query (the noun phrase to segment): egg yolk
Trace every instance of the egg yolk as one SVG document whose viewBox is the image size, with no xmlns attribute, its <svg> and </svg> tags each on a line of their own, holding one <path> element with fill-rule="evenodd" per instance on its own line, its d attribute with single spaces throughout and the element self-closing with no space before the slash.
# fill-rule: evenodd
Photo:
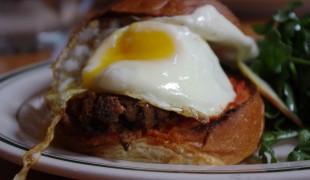
<svg viewBox="0 0 310 180">
<path fill-rule="evenodd" d="M 129 28 L 118 37 L 112 46 L 108 47 L 103 53 L 100 60 L 100 64 L 96 68 L 89 72 L 85 72 L 83 75 L 84 86 L 89 87 L 91 81 L 96 74 L 107 67 L 109 65 L 118 61 L 131 60 L 147 61 L 150 60 L 160 60 L 171 57 L 175 51 L 175 47 L 174 42 L 168 32 L 153 29 L 139 28 L 137 24 L 131 24 Z"/>
</svg>

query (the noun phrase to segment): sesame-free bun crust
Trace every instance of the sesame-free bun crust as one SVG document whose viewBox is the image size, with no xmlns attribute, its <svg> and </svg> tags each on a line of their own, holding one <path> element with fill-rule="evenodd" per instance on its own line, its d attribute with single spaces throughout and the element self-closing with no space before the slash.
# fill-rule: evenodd
<svg viewBox="0 0 310 180">
<path fill-rule="evenodd" d="M 95 10 L 89 13 L 89 18 L 93 19 L 97 18 L 101 16 L 111 15 L 120 16 L 128 15 L 141 17 L 145 17 L 152 16 L 150 17 L 170 16 L 174 16 L 190 14 L 194 12 L 198 8 L 204 5 L 208 4 L 213 6 L 223 15 L 231 22 L 240 28 L 240 21 L 225 5 L 220 2 L 216 0 L 119 0 L 108 5 L 104 8 L 98 9 L 100 10 Z"/>
</svg>

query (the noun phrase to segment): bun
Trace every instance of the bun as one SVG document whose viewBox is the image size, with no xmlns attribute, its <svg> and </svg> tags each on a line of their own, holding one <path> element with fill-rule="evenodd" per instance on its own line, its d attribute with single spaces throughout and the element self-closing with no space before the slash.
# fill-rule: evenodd
<svg viewBox="0 0 310 180">
<path fill-rule="evenodd" d="M 231 22 L 238 27 L 240 27 L 240 22 L 238 18 L 230 11 L 228 7 L 216 0 L 174 0 L 119 0 L 115 2 L 117 3 L 113 3 L 103 9 L 93 11 L 89 15 L 89 19 L 94 19 L 98 18 L 102 16 L 108 16 L 112 15 L 117 16 L 125 16 L 129 15 L 132 16 L 145 17 L 152 16 L 150 17 L 171 16 L 184 15 L 193 13 L 196 9 L 206 4 L 212 5 L 223 15 Z"/>
<path fill-rule="evenodd" d="M 209 123 L 204 124 L 196 120 L 177 115 L 168 115 L 173 117 L 173 123 L 163 128 L 156 126 L 136 131 L 132 133 L 125 133 L 116 131 L 116 133 L 92 131 L 85 132 L 70 125 L 69 121 L 73 117 L 71 111 L 80 112 L 85 109 L 70 110 L 68 104 L 72 101 L 78 101 L 84 98 L 97 98 L 97 96 L 103 96 L 95 93 L 80 91 L 81 85 L 80 73 L 81 69 L 72 72 L 67 76 L 74 77 L 74 81 L 71 85 L 76 87 L 70 90 L 71 95 L 64 99 L 59 99 L 59 95 L 57 95 L 66 74 L 63 68 L 65 62 L 74 56 L 75 50 L 78 45 L 84 43 L 88 45 L 89 49 L 95 48 L 96 44 L 93 38 L 82 43 L 81 32 L 89 30 L 94 26 L 99 27 L 101 33 L 108 29 L 110 21 L 125 25 L 140 18 L 152 16 L 172 16 L 192 13 L 197 8 L 205 4 L 212 4 L 225 16 L 231 21 L 238 26 L 239 22 L 237 18 L 223 5 L 217 1 L 213 0 L 198 0 L 194 1 L 180 0 L 154 0 L 150 1 L 140 0 L 122 0 L 113 4 L 102 12 L 92 12 L 89 21 L 77 29 L 70 38 L 70 42 L 54 65 L 53 70 L 55 79 L 50 92 L 46 97 L 52 110 L 55 113 L 61 114 L 62 119 L 57 127 L 56 136 L 57 140 L 75 151 L 92 154 L 106 158 L 119 159 L 148 162 L 167 163 L 194 164 L 208 164 L 212 165 L 225 164 L 236 164 L 251 154 L 257 149 L 264 126 L 264 107 L 263 102 L 255 86 L 246 79 L 235 74 L 229 76 L 237 94 L 237 98 L 221 115 L 215 118 Z M 91 52 L 91 50 L 80 61 L 85 61 Z M 128 15 L 135 17 L 128 19 Z M 123 139 L 129 140 L 123 143 Z M 102 35 L 95 38 L 102 38 Z"/>
</svg>

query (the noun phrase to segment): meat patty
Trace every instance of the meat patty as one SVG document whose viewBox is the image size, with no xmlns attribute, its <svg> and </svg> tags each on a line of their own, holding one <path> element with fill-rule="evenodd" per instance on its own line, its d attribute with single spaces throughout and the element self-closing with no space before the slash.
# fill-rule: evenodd
<svg viewBox="0 0 310 180">
<path fill-rule="evenodd" d="M 62 125 L 67 127 L 74 126 L 74 128 L 90 133 L 114 131 L 118 129 L 130 129 L 151 128 L 171 122 L 175 116 L 181 116 L 173 112 L 166 111 L 139 100 L 125 96 L 120 95 L 102 94 L 97 93 L 88 89 L 86 92 L 76 95 L 68 101 L 66 112 L 66 118 L 63 118 Z"/>
<path fill-rule="evenodd" d="M 69 133 L 83 135 L 89 137 L 95 137 L 99 135 L 106 134 L 106 135 L 117 134 L 118 139 L 112 138 L 122 144 L 126 145 L 136 138 L 140 137 L 140 134 L 146 131 L 146 129 L 162 129 L 177 122 L 175 121 L 182 116 L 173 112 L 167 111 L 161 109 L 139 100 L 125 96 L 120 95 L 100 94 L 90 90 L 88 90 L 83 93 L 77 95 L 71 98 L 68 102 L 65 114 L 59 125 L 61 129 Z"/>
</svg>

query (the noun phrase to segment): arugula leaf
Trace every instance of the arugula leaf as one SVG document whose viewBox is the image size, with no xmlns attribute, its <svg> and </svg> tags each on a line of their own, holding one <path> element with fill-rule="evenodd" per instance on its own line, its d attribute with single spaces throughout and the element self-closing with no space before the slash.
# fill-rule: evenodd
<svg viewBox="0 0 310 180">
<path fill-rule="evenodd" d="M 279 141 L 280 140 L 289 139 L 295 137 L 297 137 L 299 133 L 296 131 L 289 130 L 287 131 L 280 131 L 282 130 L 278 131 L 267 132 L 263 135 L 262 140 L 264 142 L 268 142 L 273 144 Z"/>
<path fill-rule="evenodd" d="M 299 149 L 303 150 L 307 152 L 310 152 L 310 134 L 309 130 L 302 130 L 299 134 L 298 139 Z"/>
<path fill-rule="evenodd" d="M 288 139 L 295 137 L 297 137 L 298 133 L 297 131 L 284 131 L 278 130 L 280 131 L 275 131 L 264 133 L 262 138 L 260 150 L 259 148 L 259 156 L 261 159 L 263 163 L 276 163 L 277 161 L 275 152 L 272 147 L 275 144 L 279 141 L 281 140 Z M 270 158 L 267 157 L 270 156 Z"/>
<path fill-rule="evenodd" d="M 297 161 L 306 160 L 310 160 L 310 158 L 309 154 L 307 154 L 299 150 L 295 150 L 291 152 L 288 157 L 287 161 Z"/>
<path fill-rule="evenodd" d="M 299 132 L 298 139 L 298 144 L 295 148 L 293 152 L 290 153 L 288 157 L 288 161 L 293 161 L 306 160 L 310 160 L 310 131 L 308 130 L 303 130 Z"/>
<path fill-rule="evenodd" d="M 272 147 L 273 144 L 272 143 L 264 142 L 260 144 L 262 145 L 261 146 L 259 152 L 259 156 L 261 159 L 263 163 L 276 163 L 277 161 L 276 157 L 275 156 L 275 152 Z M 268 155 L 270 156 L 270 160 L 268 159 Z"/>
<path fill-rule="evenodd" d="M 270 20 L 265 23 L 267 24 L 259 24 L 253 25 L 253 30 L 258 34 L 263 35 L 267 33 L 267 32 L 271 30 L 275 22 L 273 19 L 270 19 Z"/>
<path fill-rule="evenodd" d="M 292 51 L 291 47 L 283 43 L 281 39 L 281 34 L 275 29 L 271 29 L 264 39 L 260 42 L 259 43 L 260 50 L 261 52 L 258 58 L 261 60 L 264 66 L 264 72 L 260 72 L 263 73 L 267 71 L 267 72 L 271 72 L 277 74 L 277 73 L 281 73 L 282 69 L 281 69 L 284 64 L 288 62 L 288 57 L 291 56 Z"/>
<path fill-rule="evenodd" d="M 284 97 L 286 101 L 286 104 L 290 111 L 296 113 L 296 107 L 294 95 L 292 89 L 289 85 L 288 83 L 284 83 L 283 90 Z"/>
<path fill-rule="evenodd" d="M 301 6 L 304 4 L 300 1 L 292 1 L 292 2 L 287 5 L 289 6 L 286 6 L 283 10 L 279 10 L 278 13 L 276 13 L 273 17 L 273 19 L 277 22 L 282 23 L 280 22 L 285 22 L 291 19 L 298 19 L 295 14 L 294 11 L 296 8 Z"/>
</svg>

